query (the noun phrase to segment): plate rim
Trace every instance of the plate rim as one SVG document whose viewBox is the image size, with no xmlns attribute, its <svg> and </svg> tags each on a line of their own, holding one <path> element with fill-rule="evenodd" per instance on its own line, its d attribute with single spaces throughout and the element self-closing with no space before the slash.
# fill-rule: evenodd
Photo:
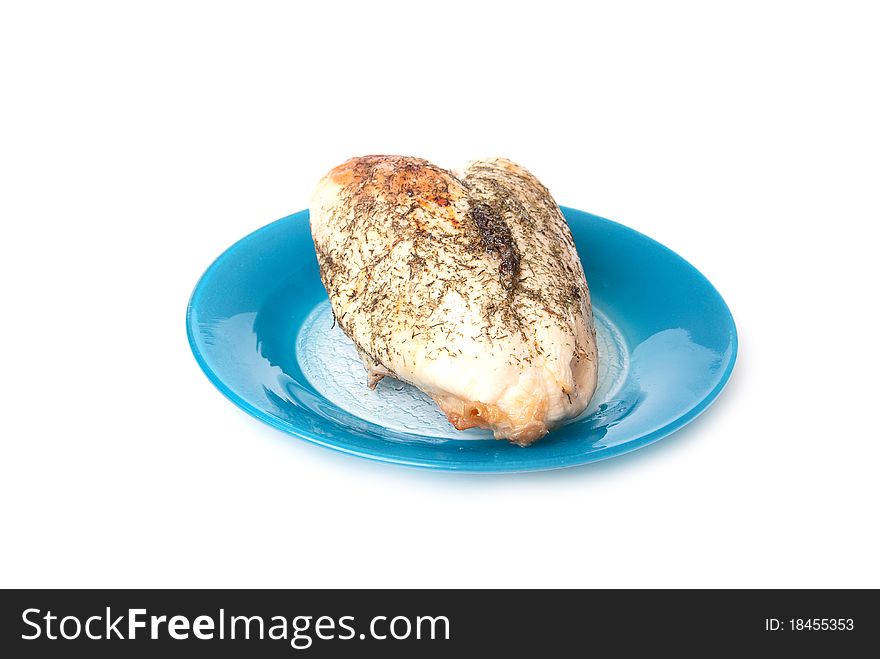
<svg viewBox="0 0 880 659">
<path fill-rule="evenodd" d="M 476 462 L 472 464 L 388 455 L 379 451 L 367 452 L 325 441 L 284 423 L 236 394 L 208 364 L 198 347 L 193 329 L 193 311 L 200 289 L 208 277 L 233 251 L 250 238 L 276 224 L 302 217 L 308 218 L 309 213 L 307 209 L 287 215 L 254 230 L 237 240 L 214 259 L 198 279 L 188 300 L 185 319 L 188 344 L 199 367 L 216 389 L 241 410 L 269 426 L 302 440 L 345 454 L 373 461 L 435 471 L 455 473 L 492 474 L 523 473 L 573 468 L 604 461 L 648 446 L 672 434 L 690 423 L 708 409 L 728 384 L 737 361 L 739 348 L 738 332 L 735 320 L 727 302 L 710 280 L 686 259 L 672 249 L 631 227 L 585 211 L 560 205 L 561 212 L 581 215 L 625 229 L 676 257 L 709 286 L 710 290 L 716 295 L 726 313 L 730 330 L 730 357 L 714 388 L 686 411 L 659 428 L 626 442 L 593 452 L 558 458 L 549 457 L 518 465 L 503 464 L 494 469 L 485 463 Z"/>
</svg>

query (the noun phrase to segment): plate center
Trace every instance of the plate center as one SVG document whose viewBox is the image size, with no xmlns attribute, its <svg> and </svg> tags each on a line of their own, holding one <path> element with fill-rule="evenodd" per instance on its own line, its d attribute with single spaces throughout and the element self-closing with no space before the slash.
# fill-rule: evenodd
<svg viewBox="0 0 880 659">
<path fill-rule="evenodd" d="M 334 322 L 329 301 L 325 300 L 314 308 L 302 324 L 296 339 L 296 355 L 303 373 L 314 389 L 334 405 L 364 420 L 389 429 L 433 438 L 466 439 L 492 439 L 491 431 L 476 429 L 461 431 L 454 429 L 430 397 L 416 387 L 387 376 L 371 392 L 366 385 L 367 379 L 365 370 L 352 343 Z M 613 399 L 626 378 L 629 364 L 629 354 L 621 334 L 606 315 L 594 307 L 599 362 L 598 385 L 590 404 L 583 414 L 569 422 L 591 417 L 602 404 Z"/>
</svg>

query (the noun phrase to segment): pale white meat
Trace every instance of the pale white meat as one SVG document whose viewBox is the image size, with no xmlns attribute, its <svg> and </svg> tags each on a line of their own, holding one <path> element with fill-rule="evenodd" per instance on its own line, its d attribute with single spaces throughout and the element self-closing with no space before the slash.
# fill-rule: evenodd
<svg viewBox="0 0 880 659">
<path fill-rule="evenodd" d="M 492 429 L 496 437 L 526 446 L 585 409 L 596 387 L 597 353 L 588 286 L 569 228 L 547 189 L 526 170 L 502 158 L 473 161 L 459 177 L 422 159 L 398 156 L 369 156 L 352 159 L 333 169 L 319 182 L 310 206 L 311 227 L 322 278 L 338 323 L 355 344 L 368 372 L 369 387 L 388 375 L 410 383 L 431 395 L 456 428 L 482 427 Z"/>
</svg>

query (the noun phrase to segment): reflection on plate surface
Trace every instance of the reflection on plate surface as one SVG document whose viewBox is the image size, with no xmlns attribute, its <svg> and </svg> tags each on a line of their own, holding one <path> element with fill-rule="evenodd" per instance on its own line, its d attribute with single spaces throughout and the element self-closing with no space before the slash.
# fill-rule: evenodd
<svg viewBox="0 0 880 659">
<path fill-rule="evenodd" d="M 690 421 L 716 397 L 731 373 L 736 354 L 736 335 L 732 317 L 720 296 L 704 277 L 680 257 L 650 239 L 623 226 L 586 213 L 564 208 L 586 271 L 595 309 L 600 363 L 599 387 L 587 411 L 525 450 L 493 438 L 486 430 L 455 431 L 429 397 L 411 386 L 386 377 L 373 392 L 366 388 L 366 375 L 351 343 L 332 321 L 329 304 L 319 278 L 305 211 L 275 222 L 237 242 L 210 267 L 196 287 L 186 316 L 190 343 L 197 360 L 211 380 L 231 400 L 257 418 L 301 438 L 364 457 L 424 467 L 471 471 L 523 471 L 579 465 L 627 452 L 661 438 Z"/>
</svg>

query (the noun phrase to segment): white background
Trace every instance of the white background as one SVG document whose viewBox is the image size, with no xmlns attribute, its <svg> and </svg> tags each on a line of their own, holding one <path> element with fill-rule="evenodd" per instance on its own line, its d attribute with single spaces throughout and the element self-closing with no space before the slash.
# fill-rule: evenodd
<svg viewBox="0 0 880 659">
<path fill-rule="evenodd" d="M 5 3 L 0 11 L 0 272 L 2 284 L 0 586 L 299 586 L 880 587 L 878 528 L 877 319 L 880 124 L 878 20 L 869 3 L 600 3 L 590 9 L 576 2 L 487 3 L 474 1 L 437 3 Z M 740 359 L 728 388 L 708 412 L 681 433 L 633 454 L 589 467 L 532 475 L 470 476 L 427 472 L 367 462 L 299 441 L 262 425 L 223 399 L 199 370 L 187 346 L 183 316 L 192 287 L 211 260 L 243 234 L 306 206 L 309 192 L 322 173 L 353 154 L 412 153 L 452 168 L 479 156 L 506 155 L 536 172 L 560 202 L 623 222 L 671 246 L 705 273 L 726 298 L 741 331 Z"/>
</svg>

